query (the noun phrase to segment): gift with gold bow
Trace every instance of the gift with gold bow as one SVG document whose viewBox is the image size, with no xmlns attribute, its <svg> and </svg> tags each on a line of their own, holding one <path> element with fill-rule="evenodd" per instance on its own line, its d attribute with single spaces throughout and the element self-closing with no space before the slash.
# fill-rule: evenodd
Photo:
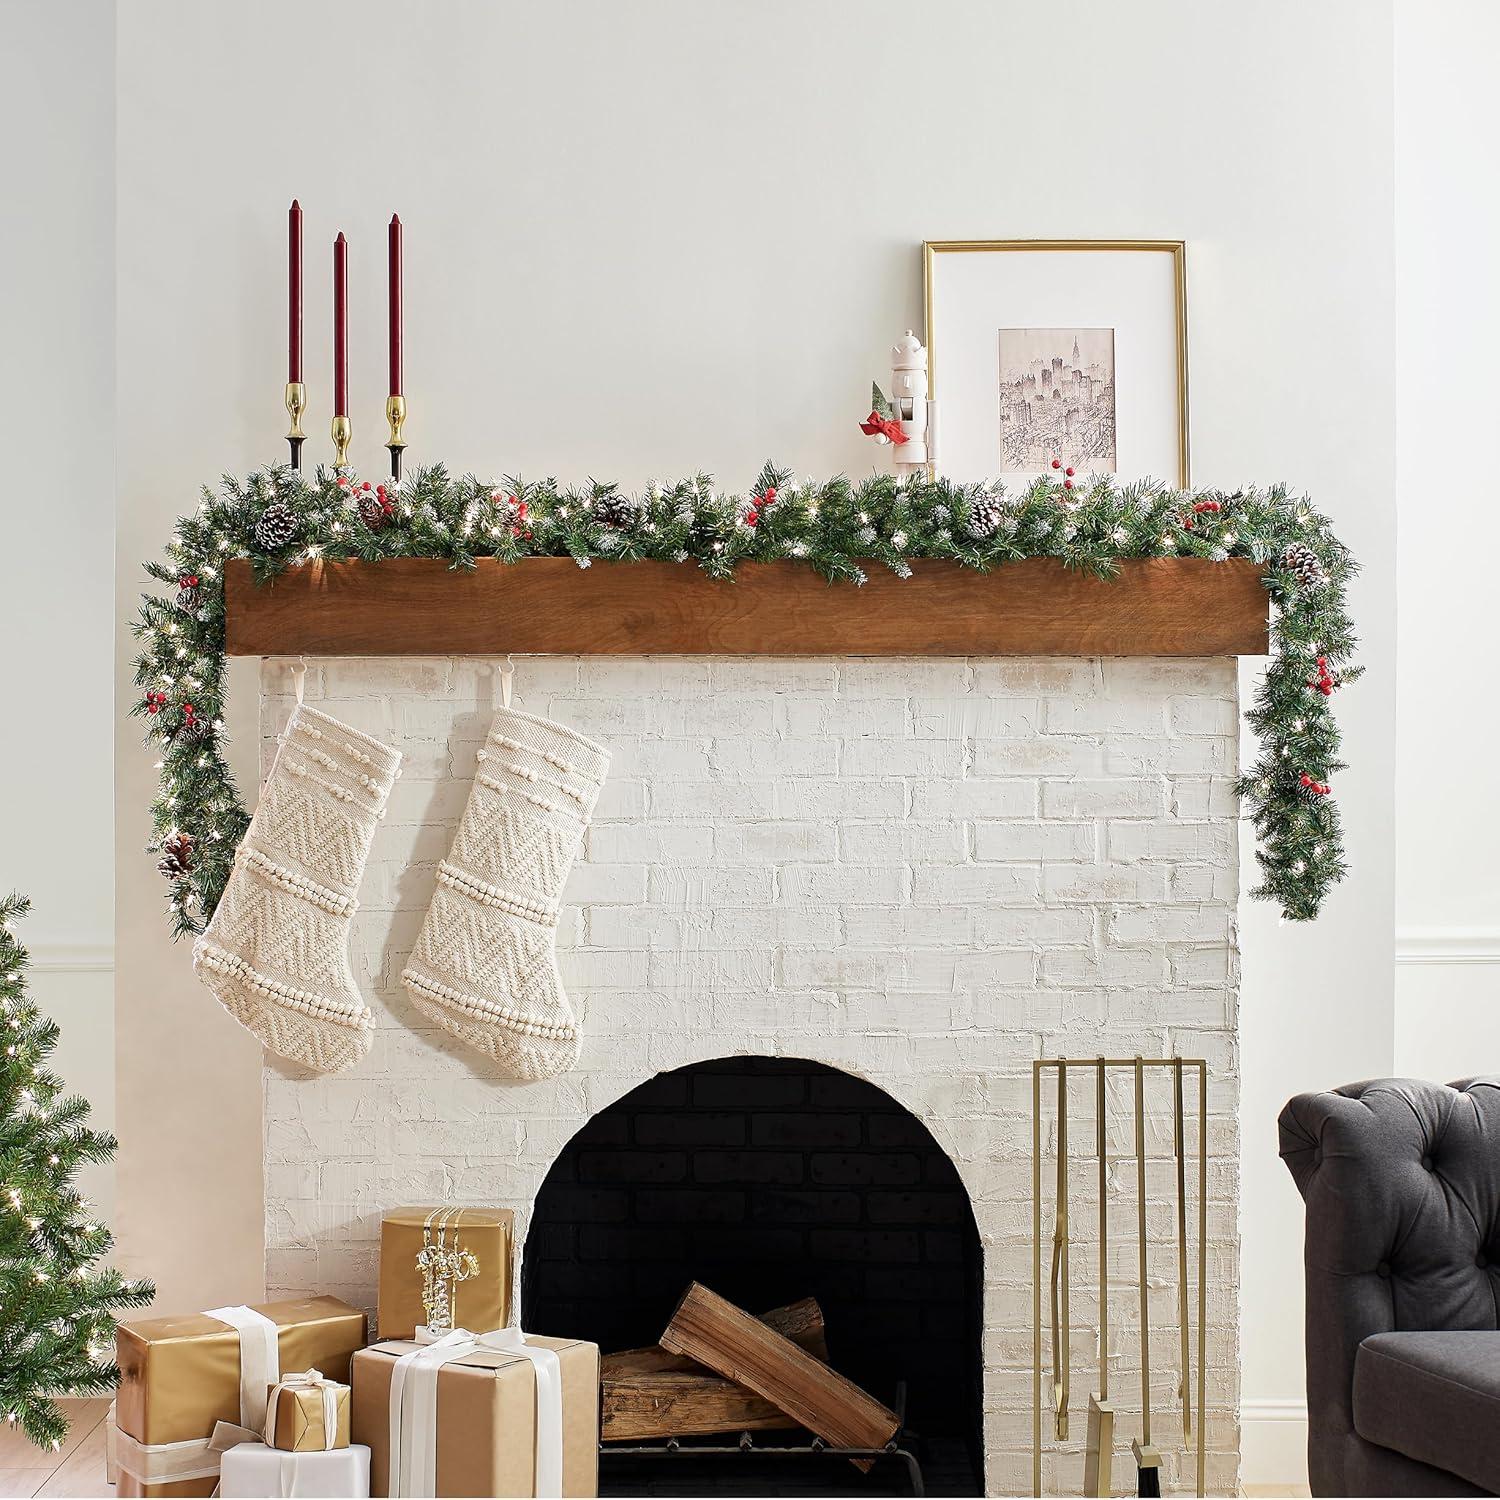
<svg viewBox="0 0 1500 1500">
<path fill-rule="evenodd" d="M 422 1328 L 439 1337 L 456 1326 L 498 1328 L 509 1322 L 512 1267 L 513 1215 L 510 1210 L 478 1207 L 421 1207 L 391 1209 L 382 1217 L 377 1332 L 382 1339 L 410 1339 Z"/>
</svg>

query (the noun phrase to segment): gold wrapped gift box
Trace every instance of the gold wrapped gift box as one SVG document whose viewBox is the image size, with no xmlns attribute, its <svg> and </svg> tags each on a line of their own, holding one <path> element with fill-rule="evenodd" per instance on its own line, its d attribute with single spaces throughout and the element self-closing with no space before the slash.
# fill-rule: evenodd
<svg viewBox="0 0 1500 1500">
<path fill-rule="evenodd" d="M 120 1323 L 116 1335 L 116 1356 L 121 1373 L 115 1408 L 119 1433 L 148 1446 L 209 1439 L 218 1421 L 237 1424 L 241 1421 L 239 1336 L 234 1327 L 202 1313 Z M 254 1308 L 277 1325 L 280 1364 L 283 1371 L 319 1370 L 332 1379 L 348 1383 L 352 1356 L 365 1343 L 365 1315 L 337 1298 L 327 1296 L 262 1304 Z M 141 1482 L 122 1465 L 118 1475 L 118 1496 L 211 1496 L 218 1480 L 212 1475 L 163 1483 Z"/>
<path fill-rule="evenodd" d="M 332 1442 L 327 1441 L 323 1390 L 316 1386 L 273 1387 L 275 1407 L 267 1413 L 267 1445 L 279 1450 L 291 1452 L 307 1452 L 348 1447 L 350 1442 L 350 1387 L 345 1383 L 336 1388 L 335 1429 Z"/>
<path fill-rule="evenodd" d="M 411 1339 L 418 1327 L 429 1323 L 423 1303 L 423 1277 L 417 1260 L 423 1250 L 470 1251 L 477 1265 L 467 1279 L 449 1282 L 452 1301 L 449 1326 L 482 1331 L 505 1327 L 509 1322 L 513 1232 L 513 1212 L 491 1208 L 446 1208 L 432 1206 L 399 1208 L 387 1212 L 382 1218 L 377 1327 L 380 1339 Z"/>
<path fill-rule="evenodd" d="M 535 1495 L 537 1375 L 530 1361 L 516 1352 L 481 1348 L 441 1368 L 437 1380 L 436 1497 Z M 562 1496 L 589 1500 L 598 1494 L 599 1352 L 596 1344 L 526 1334 L 527 1344 L 555 1351 L 559 1358 L 562 1400 Z M 390 1495 L 390 1391 L 392 1371 L 399 1356 L 419 1346 L 400 1341 L 369 1347 L 355 1355 L 353 1379 L 353 1440 L 371 1448 L 371 1495 Z"/>
</svg>

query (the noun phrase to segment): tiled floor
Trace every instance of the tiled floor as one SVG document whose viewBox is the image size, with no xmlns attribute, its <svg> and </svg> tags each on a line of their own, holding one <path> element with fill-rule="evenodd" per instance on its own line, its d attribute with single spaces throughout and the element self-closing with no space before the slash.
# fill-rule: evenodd
<svg viewBox="0 0 1500 1500">
<path fill-rule="evenodd" d="M 114 1493 L 105 1480 L 104 1420 L 109 1406 L 108 1398 L 64 1400 L 60 1403 L 71 1417 L 69 1435 L 57 1453 L 36 1449 L 15 1427 L 0 1426 L 0 1497 L 108 1497 Z"/>
</svg>

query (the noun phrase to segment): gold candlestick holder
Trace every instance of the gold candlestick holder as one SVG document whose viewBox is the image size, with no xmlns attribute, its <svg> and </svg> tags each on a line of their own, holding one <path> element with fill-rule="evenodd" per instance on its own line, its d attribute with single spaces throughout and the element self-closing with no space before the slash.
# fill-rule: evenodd
<svg viewBox="0 0 1500 1500">
<path fill-rule="evenodd" d="M 307 408 L 306 386 L 301 382 L 287 382 L 285 389 L 284 401 L 290 420 L 290 426 L 286 437 L 289 445 L 291 468 L 300 471 L 302 446 L 306 436 L 302 429 L 301 420 Z"/>
<path fill-rule="evenodd" d="M 342 467 L 347 465 L 349 448 L 352 442 L 352 423 L 347 415 L 339 414 L 332 418 L 331 435 L 335 451 L 335 466 Z"/>
<path fill-rule="evenodd" d="M 405 445 L 402 435 L 406 414 L 406 405 L 404 395 L 394 394 L 388 397 L 385 410 L 390 432 L 387 447 L 390 454 L 390 473 L 393 480 L 399 482 L 402 477 L 402 455 Z"/>
</svg>

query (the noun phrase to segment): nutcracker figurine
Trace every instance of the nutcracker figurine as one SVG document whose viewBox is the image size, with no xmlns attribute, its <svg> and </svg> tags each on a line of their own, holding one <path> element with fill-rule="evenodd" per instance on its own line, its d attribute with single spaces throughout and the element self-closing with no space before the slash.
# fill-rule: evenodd
<svg viewBox="0 0 1500 1500">
<path fill-rule="evenodd" d="M 928 397 L 927 353 L 910 329 L 892 348 L 892 396 L 888 401 L 878 385 L 872 387 L 872 408 L 869 418 L 860 424 L 864 432 L 896 448 L 895 469 L 900 478 L 918 474 L 937 464 L 937 404 Z"/>
</svg>

